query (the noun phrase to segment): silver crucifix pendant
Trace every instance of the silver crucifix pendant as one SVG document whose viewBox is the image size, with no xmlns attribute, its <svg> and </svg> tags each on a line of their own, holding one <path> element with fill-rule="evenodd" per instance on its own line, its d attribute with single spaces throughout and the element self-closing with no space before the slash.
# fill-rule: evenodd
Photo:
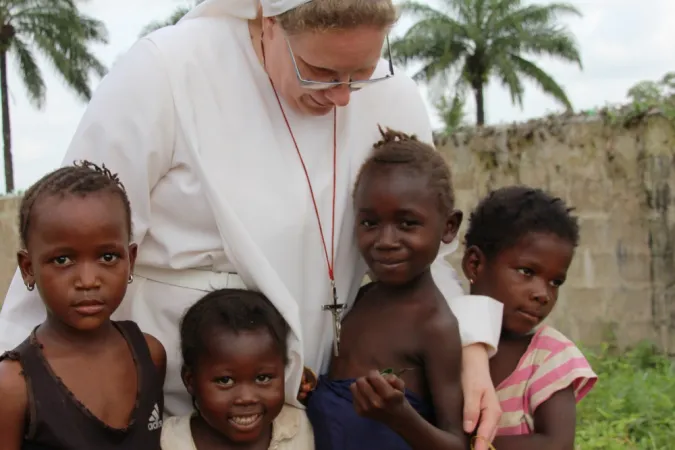
<svg viewBox="0 0 675 450">
<path fill-rule="evenodd" d="M 338 302 L 338 298 L 336 289 L 334 281 L 331 281 L 332 285 L 333 300 L 333 304 L 324 305 L 322 310 L 331 312 L 333 320 L 333 328 L 334 332 L 333 341 L 333 351 L 335 356 L 339 355 L 340 336 L 341 328 L 341 314 L 344 309 L 345 305 Z"/>
</svg>

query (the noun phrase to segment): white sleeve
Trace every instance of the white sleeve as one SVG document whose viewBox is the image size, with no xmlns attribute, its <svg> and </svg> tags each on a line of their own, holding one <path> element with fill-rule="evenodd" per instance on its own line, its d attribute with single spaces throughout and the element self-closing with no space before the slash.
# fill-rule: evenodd
<svg viewBox="0 0 675 450">
<path fill-rule="evenodd" d="M 482 343 L 488 346 L 488 353 L 491 357 L 496 353 L 501 332 L 503 305 L 492 298 L 481 296 L 473 296 L 465 295 L 459 283 L 457 275 L 453 268 L 445 259 L 448 253 L 442 250 L 431 268 L 433 278 L 458 320 L 463 347 L 476 343 Z M 433 135 L 428 113 L 418 88 L 411 79 L 405 89 L 409 90 L 407 98 L 409 99 L 404 110 L 407 117 L 406 124 L 413 128 L 420 140 L 433 144 Z"/>
<path fill-rule="evenodd" d="M 435 282 L 445 297 L 451 309 L 458 320 L 462 345 L 466 346 L 477 343 L 482 343 L 488 346 L 488 353 L 490 357 L 496 353 L 501 332 L 503 307 L 501 303 L 489 297 L 472 295 L 465 295 L 458 280 L 456 272 L 452 266 L 440 255 L 431 267 L 432 276 Z"/>
<path fill-rule="evenodd" d="M 145 38 L 136 43 L 116 64 L 98 87 L 77 129 L 62 163 L 67 166 L 77 160 L 86 159 L 99 164 L 104 163 L 112 172 L 117 173 L 125 186 L 131 205 L 135 242 L 141 242 L 148 229 L 150 216 L 150 194 L 157 181 L 170 170 L 174 141 L 174 111 L 171 91 L 159 52 L 154 43 Z M 0 315 L 0 352 L 13 348 L 25 339 L 33 328 L 45 319 L 45 309 L 36 290 L 30 293 L 26 290 L 19 272 L 17 270 L 8 291 Z"/>
</svg>

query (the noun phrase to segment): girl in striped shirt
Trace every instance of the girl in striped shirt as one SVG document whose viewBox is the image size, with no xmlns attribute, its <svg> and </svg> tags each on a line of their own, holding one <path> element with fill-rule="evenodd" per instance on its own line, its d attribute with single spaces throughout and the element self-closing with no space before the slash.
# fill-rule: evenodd
<svg viewBox="0 0 675 450">
<path fill-rule="evenodd" d="M 542 323 L 555 305 L 560 287 L 564 282 L 579 239 L 579 227 L 576 219 L 561 199 L 552 197 L 540 190 L 521 186 L 514 186 L 497 190 L 481 201 L 470 217 L 466 238 L 466 248 L 462 263 L 464 272 L 470 283 L 470 294 L 493 297 L 504 304 L 503 324 L 498 353 L 490 360 L 490 371 L 499 396 L 503 413 L 493 445 L 499 450 L 548 450 L 574 450 L 576 404 L 590 391 L 598 378 L 579 349 L 559 331 Z"/>
</svg>

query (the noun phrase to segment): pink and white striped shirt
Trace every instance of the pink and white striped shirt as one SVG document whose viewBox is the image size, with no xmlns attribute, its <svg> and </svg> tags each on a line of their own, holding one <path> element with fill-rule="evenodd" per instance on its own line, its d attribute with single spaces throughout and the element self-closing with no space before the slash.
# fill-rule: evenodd
<svg viewBox="0 0 675 450">
<path fill-rule="evenodd" d="M 584 356 L 575 344 L 554 328 L 544 325 L 536 333 L 513 373 L 498 385 L 496 390 L 503 412 L 497 432 L 497 436 L 530 434 L 534 432 L 534 422 L 533 418 L 536 408 L 547 400 L 555 393 L 573 385 L 577 403 L 591 390 L 597 380 L 597 376 Z"/>
</svg>

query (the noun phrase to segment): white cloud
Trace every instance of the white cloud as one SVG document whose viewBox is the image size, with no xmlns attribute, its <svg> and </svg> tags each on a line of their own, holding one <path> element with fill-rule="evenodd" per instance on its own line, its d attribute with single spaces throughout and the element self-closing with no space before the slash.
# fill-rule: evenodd
<svg viewBox="0 0 675 450">
<path fill-rule="evenodd" d="M 545 59 L 537 61 L 565 87 L 575 109 L 585 109 L 624 101 L 627 90 L 638 81 L 658 78 L 668 71 L 675 70 L 675 26 L 671 23 L 675 13 L 675 0 L 571 0 L 584 14 L 584 18 L 572 18 L 566 21 L 578 40 L 582 53 L 584 69 Z M 85 105 L 70 93 L 45 61 L 40 60 L 48 87 L 47 105 L 43 111 L 37 111 L 28 103 L 23 86 L 10 64 L 11 113 L 14 142 L 15 177 L 18 189 L 25 188 L 49 170 L 59 166 L 72 135 L 85 109 Z M 97 53 L 109 66 L 134 43 L 142 27 L 150 21 L 165 17 L 177 7 L 186 4 L 189 0 L 92 0 L 82 6 L 86 12 L 104 21 L 110 31 L 110 45 L 95 49 Z M 491 83 L 486 92 L 486 112 L 489 123 L 521 121 L 559 110 L 559 106 L 528 83 L 523 110 L 511 105 L 509 94 L 496 83 Z M 0 192 L 5 184 L 0 170 Z"/>
</svg>

